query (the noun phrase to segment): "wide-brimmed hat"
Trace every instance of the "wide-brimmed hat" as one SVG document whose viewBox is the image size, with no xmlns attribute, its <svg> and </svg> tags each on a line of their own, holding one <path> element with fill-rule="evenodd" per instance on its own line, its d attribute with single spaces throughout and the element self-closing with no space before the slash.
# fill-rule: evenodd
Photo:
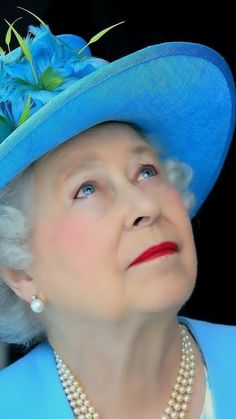
<svg viewBox="0 0 236 419">
<path fill-rule="evenodd" d="M 0 187 L 1 189 L 32 162 L 77 134 L 99 123 L 110 120 L 130 122 L 139 126 L 155 141 L 163 145 L 167 155 L 191 165 L 194 175 L 190 185 L 191 191 L 195 194 L 196 204 L 190 216 L 195 215 L 214 185 L 224 162 L 232 138 L 235 125 L 235 86 L 231 72 L 224 58 L 214 50 L 201 44 L 186 42 L 170 42 L 149 46 L 110 63 L 106 61 L 92 56 L 89 48 L 81 37 L 74 35 L 53 35 L 48 26 L 42 25 L 38 27 L 29 26 L 29 34 L 23 42 L 18 36 L 20 47 L 6 54 L 0 53 Z"/>
</svg>

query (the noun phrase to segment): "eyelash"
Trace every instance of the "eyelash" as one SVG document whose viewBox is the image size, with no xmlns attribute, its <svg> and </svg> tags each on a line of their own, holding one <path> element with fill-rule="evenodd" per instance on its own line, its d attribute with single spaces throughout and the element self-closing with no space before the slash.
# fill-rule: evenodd
<svg viewBox="0 0 236 419">
<path fill-rule="evenodd" d="M 81 185 L 77 191 L 75 195 L 74 199 L 83 199 L 83 197 L 76 198 L 82 188 L 83 188 L 87 185 L 91 185 L 97 187 L 97 183 L 93 181 L 88 179 L 88 180 Z M 143 164 L 139 167 L 138 172 L 138 173 L 142 171 L 145 166 L 146 169 L 146 167 L 154 169 L 157 175 L 159 173 L 155 165 L 149 164 Z M 90 196 L 89 194 L 88 196 Z"/>
</svg>

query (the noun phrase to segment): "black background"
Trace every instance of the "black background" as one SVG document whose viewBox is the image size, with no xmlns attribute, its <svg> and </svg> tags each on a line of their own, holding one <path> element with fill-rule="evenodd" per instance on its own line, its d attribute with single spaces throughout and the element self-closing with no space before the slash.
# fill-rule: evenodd
<svg viewBox="0 0 236 419">
<path fill-rule="evenodd" d="M 104 28 L 124 20 L 125 23 L 115 28 L 97 42 L 91 46 L 93 55 L 112 61 L 137 50 L 152 44 L 169 41 L 186 41 L 202 43 L 215 49 L 224 56 L 231 68 L 235 79 L 236 73 L 236 34 L 234 28 L 235 15 L 231 7 L 227 2 L 211 5 L 206 3 L 192 2 L 159 3 L 155 1 L 126 1 L 122 0 L 78 1 L 74 2 L 70 0 L 63 3 L 47 0 L 36 2 L 29 0 L 20 2 L 8 1 L 0 6 L 2 20 L 0 45 L 5 49 L 4 39 L 7 28 L 4 18 L 11 22 L 21 15 L 23 19 L 14 26 L 25 37 L 28 24 L 39 24 L 36 20 L 25 12 L 16 8 L 17 5 L 27 8 L 42 18 L 50 27 L 54 34 L 67 33 L 74 33 L 80 35 L 87 41 L 94 35 Z M 195 289 L 190 299 L 182 309 L 179 314 L 198 319 L 219 323 L 236 325 L 235 294 L 234 290 L 235 272 L 235 209 L 235 137 L 222 172 L 208 198 L 192 222 L 198 254 L 198 277 Z M 9 363 L 21 356 L 20 348 L 15 345 L 9 345 Z"/>
</svg>

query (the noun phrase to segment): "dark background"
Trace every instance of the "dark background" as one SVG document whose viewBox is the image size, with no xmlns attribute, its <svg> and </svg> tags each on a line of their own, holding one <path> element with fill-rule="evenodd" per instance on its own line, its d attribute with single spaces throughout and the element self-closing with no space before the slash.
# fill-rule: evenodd
<svg viewBox="0 0 236 419">
<path fill-rule="evenodd" d="M 56 1 L 44 0 L 36 3 L 31 0 L 14 2 L 10 0 L 0 5 L 1 17 L 1 35 L 0 44 L 5 50 L 4 39 L 7 28 L 4 18 L 11 22 L 20 16 L 24 17 L 14 26 L 25 37 L 28 24 L 38 25 L 36 20 L 25 12 L 16 8 L 17 5 L 24 7 L 41 17 L 50 27 L 54 34 L 67 33 L 74 33 L 80 35 L 88 42 L 90 38 L 101 30 L 125 19 L 125 23 L 115 28 L 97 42 L 91 45 L 93 55 L 112 61 L 137 50 L 152 44 L 169 41 L 187 41 L 201 43 L 213 48 L 223 55 L 230 66 L 235 79 L 236 73 L 236 50 L 235 15 L 230 5 L 225 2 L 218 5 L 214 4 L 214 8 L 207 6 L 210 10 L 206 12 L 206 3 L 192 2 L 185 3 L 177 1 L 175 5 L 168 2 L 160 3 L 156 1 L 138 1 L 122 0 L 78 1 L 74 2 L 70 0 L 62 3 Z M 235 137 L 222 172 L 207 200 L 192 222 L 197 248 L 199 265 L 197 285 L 190 299 L 182 309 L 179 314 L 202 320 L 226 324 L 236 324 L 235 295 L 234 291 L 235 271 L 235 247 L 234 243 L 235 231 Z M 9 364 L 22 355 L 20 348 L 15 345 L 9 345 Z"/>
</svg>

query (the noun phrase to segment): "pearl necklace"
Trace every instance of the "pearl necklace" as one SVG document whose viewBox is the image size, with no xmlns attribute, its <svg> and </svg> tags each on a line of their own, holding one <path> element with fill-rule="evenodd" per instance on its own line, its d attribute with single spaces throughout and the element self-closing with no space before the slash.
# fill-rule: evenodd
<svg viewBox="0 0 236 419">
<path fill-rule="evenodd" d="M 168 404 L 161 419 L 183 419 L 187 418 L 188 405 L 190 401 L 194 379 L 195 371 L 195 357 L 193 353 L 193 349 L 187 331 L 184 326 L 180 325 L 182 352 L 181 360 L 177 378 L 171 394 L 171 398 L 169 399 Z M 101 419 L 100 415 L 95 410 L 88 399 L 80 383 L 76 379 L 67 366 L 62 360 L 57 353 L 53 350 L 55 357 L 57 370 L 65 393 L 76 418 L 81 419 Z"/>
</svg>

